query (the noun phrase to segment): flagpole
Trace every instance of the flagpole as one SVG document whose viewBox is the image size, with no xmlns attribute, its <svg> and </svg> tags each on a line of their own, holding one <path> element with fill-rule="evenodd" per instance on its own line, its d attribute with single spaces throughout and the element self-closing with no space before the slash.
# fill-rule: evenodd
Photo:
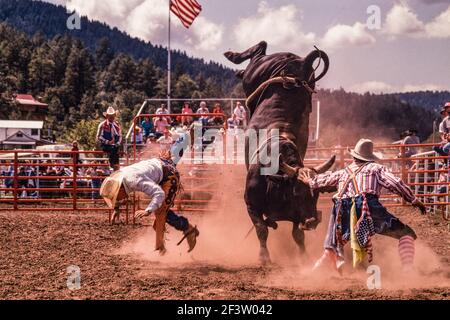
<svg viewBox="0 0 450 320">
<path fill-rule="evenodd" d="M 168 24 L 168 64 L 167 85 L 167 105 L 169 113 L 171 113 L 171 9 L 170 11 L 171 0 L 169 0 Z"/>
</svg>

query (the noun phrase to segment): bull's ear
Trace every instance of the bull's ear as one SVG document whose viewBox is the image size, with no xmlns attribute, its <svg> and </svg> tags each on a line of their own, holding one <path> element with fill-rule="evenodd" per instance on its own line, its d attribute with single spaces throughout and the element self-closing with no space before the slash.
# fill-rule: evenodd
<svg viewBox="0 0 450 320">
<path fill-rule="evenodd" d="M 236 77 L 240 79 L 243 79 L 245 70 L 239 70 L 235 72 Z"/>
</svg>

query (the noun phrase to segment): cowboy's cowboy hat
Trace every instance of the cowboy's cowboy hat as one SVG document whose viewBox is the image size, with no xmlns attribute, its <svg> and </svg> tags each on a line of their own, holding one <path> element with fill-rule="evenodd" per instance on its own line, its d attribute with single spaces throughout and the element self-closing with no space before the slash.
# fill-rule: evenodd
<svg viewBox="0 0 450 320">
<path fill-rule="evenodd" d="M 102 114 L 105 116 L 105 117 L 109 115 L 116 115 L 118 114 L 118 110 L 116 110 L 112 107 L 108 107 L 107 111 Z"/>
<path fill-rule="evenodd" d="M 360 139 L 357 143 L 354 149 L 349 149 L 349 153 L 355 158 L 360 160 L 369 162 L 376 161 L 380 159 L 381 158 L 376 155 L 375 155 L 373 151 L 374 145 L 372 141 L 368 139 Z"/>
<path fill-rule="evenodd" d="M 102 184 L 100 190 L 100 194 L 104 199 L 109 208 L 114 209 L 116 205 L 118 195 L 123 182 L 123 175 L 119 170 L 110 176 L 105 179 Z"/>
</svg>

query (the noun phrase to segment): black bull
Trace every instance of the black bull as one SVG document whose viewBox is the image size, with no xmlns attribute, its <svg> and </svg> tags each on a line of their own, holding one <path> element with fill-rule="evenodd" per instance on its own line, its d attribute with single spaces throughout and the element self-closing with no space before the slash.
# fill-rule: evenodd
<svg viewBox="0 0 450 320">
<path fill-rule="evenodd" d="M 308 143 L 309 127 L 309 118 L 312 108 L 312 92 L 315 87 L 315 83 L 327 73 L 329 65 L 329 58 L 323 51 L 317 50 L 310 53 L 305 59 L 291 53 L 278 53 L 270 55 L 266 55 L 267 42 L 262 42 L 257 45 L 241 53 L 226 52 L 225 56 L 231 61 L 238 64 L 250 59 L 250 63 L 245 70 L 238 71 L 237 76 L 243 79 L 243 88 L 247 97 L 253 95 L 251 101 L 247 101 L 251 116 L 248 128 L 256 130 L 265 129 L 278 129 L 281 137 L 279 145 L 280 161 L 313 175 L 327 170 L 334 164 L 334 157 L 323 165 L 316 168 L 304 168 L 303 161 Z M 293 223 L 292 235 L 301 252 L 305 251 L 304 237 L 304 230 L 313 229 L 317 226 L 321 219 L 321 215 L 317 210 L 318 191 L 312 192 L 308 185 L 301 182 L 294 176 L 288 176 L 280 171 L 275 175 L 261 175 L 261 164 L 249 164 L 248 141 L 248 136 L 246 142 L 246 160 L 248 168 L 245 192 L 245 199 L 249 215 L 255 227 L 260 244 L 260 259 L 262 263 L 271 262 L 267 248 L 268 227 L 277 228 L 276 221 L 289 221 Z M 326 64 L 321 74 L 315 78 L 313 63 L 319 58 Z M 265 86 L 265 82 L 281 76 L 296 80 L 293 82 L 282 81 Z"/>
</svg>

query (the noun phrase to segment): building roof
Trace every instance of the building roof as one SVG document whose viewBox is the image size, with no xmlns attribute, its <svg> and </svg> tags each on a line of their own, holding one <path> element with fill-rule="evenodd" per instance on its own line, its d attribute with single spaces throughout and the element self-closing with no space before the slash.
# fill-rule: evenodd
<svg viewBox="0 0 450 320">
<path fill-rule="evenodd" d="M 43 127 L 43 121 L 30 121 L 10 120 L 0 120 L 0 128 L 17 129 L 42 129 Z"/>
<path fill-rule="evenodd" d="M 17 94 L 14 100 L 21 105 L 30 106 L 48 107 L 48 105 L 44 103 L 38 102 L 40 101 L 35 100 L 33 96 L 28 94 Z"/>
</svg>

